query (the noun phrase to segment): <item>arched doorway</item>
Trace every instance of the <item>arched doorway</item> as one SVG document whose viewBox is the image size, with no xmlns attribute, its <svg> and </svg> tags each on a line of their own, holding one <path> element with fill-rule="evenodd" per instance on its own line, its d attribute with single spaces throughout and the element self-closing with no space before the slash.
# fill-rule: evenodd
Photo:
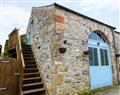
<svg viewBox="0 0 120 95">
<path fill-rule="evenodd" d="M 92 89 L 105 86 L 110 85 L 112 85 L 112 68 L 110 60 L 109 46 L 108 44 L 102 36 L 103 35 L 101 35 L 96 32 L 92 32 L 89 36 L 88 40 L 89 56 L 89 63 L 90 69 L 89 67 L 90 73 L 90 77 L 91 89 Z"/>
</svg>

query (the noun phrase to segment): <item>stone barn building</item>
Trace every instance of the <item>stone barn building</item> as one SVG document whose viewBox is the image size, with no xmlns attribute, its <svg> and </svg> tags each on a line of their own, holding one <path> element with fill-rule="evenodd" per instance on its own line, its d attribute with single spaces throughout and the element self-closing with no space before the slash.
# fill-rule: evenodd
<svg viewBox="0 0 120 95">
<path fill-rule="evenodd" d="M 116 53 L 116 48 L 120 50 L 120 45 L 119 41 L 116 41 L 117 45 L 118 46 L 115 46 L 115 41 L 116 40 L 120 39 L 120 33 L 114 32 L 115 27 L 109 25 L 81 14 L 58 4 L 54 3 L 54 4 L 46 6 L 40 7 L 33 7 L 29 21 L 27 31 L 27 39 L 28 39 L 27 43 L 32 45 L 33 51 L 37 64 L 42 75 L 49 94 L 50 95 L 79 95 L 79 93 L 93 89 L 97 88 L 111 85 L 116 84 L 118 84 L 118 74 L 119 76 L 118 69 L 118 65 L 116 59 L 119 59 L 119 56 L 120 52 Z M 118 37 L 115 39 L 114 40 L 114 35 Z"/>
</svg>

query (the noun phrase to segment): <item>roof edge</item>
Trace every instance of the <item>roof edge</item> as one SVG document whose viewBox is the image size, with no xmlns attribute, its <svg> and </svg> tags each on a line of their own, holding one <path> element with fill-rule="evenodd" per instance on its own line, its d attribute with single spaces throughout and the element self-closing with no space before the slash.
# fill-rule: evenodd
<svg viewBox="0 0 120 95">
<path fill-rule="evenodd" d="M 54 3 L 54 6 L 59 7 L 71 12 L 83 17 L 84 17 L 91 20 L 92 21 L 94 21 L 104 25 L 109 27 L 113 29 L 113 30 L 117 28 L 115 27 L 114 27 L 105 23 L 100 21 L 87 16 L 73 10 L 65 7 L 56 3 Z"/>
<path fill-rule="evenodd" d="M 54 3 L 52 4 L 46 5 L 38 7 L 34 7 L 33 5 L 32 9 L 35 8 L 41 8 L 45 7 L 54 6 L 56 4 Z"/>
<path fill-rule="evenodd" d="M 120 32 L 116 31 L 113 32 L 120 34 Z"/>
</svg>

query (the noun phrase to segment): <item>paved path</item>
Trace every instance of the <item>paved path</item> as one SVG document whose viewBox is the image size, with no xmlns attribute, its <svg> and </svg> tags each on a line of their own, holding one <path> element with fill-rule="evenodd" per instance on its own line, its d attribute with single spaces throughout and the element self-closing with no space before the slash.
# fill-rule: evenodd
<svg viewBox="0 0 120 95">
<path fill-rule="evenodd" d="M 99 90 L 94 94 L 90 94 L 93 95 L 120 95 L 120 84 L 119 86 L 115 86 L 102 90 L 99 91 Z"/>
</svg>

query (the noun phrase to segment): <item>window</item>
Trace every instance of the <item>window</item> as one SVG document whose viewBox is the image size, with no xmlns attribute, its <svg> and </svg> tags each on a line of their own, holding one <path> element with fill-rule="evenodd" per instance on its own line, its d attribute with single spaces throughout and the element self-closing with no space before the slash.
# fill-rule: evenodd
<svg viewBox="0 0 120 95">
<path fill-rule="evenodd" d="M 89 37 L 89 39 L 95 40 L 98 41 L 105 42 L 104 38 L 99 34 L 94 32 L 92 32 Z"/>
<path fill-rule="evenodd" d="M 108 60 L 108 53 L 106 49 L 100 49 L 101 62 L 101 64 L 102 66 L 107 65 L 109 65 Z"/>
<path fill-rule="evenodd" d="M 98 53 L 97 48 L 95 48 L 89 47 L 89 60 L 90 66 L 98 66 Z"/>
<path fill-rule="evenodd" d="M 98 65 L 103 66 L 108 66 L 109 65 L 108 54 L 108 46 L 106 42 L 102 36 L 102 35 L 99 34 L 95 32 L 92 32 L 89 37 L 89 42 L 88 40 L 89 48 L 89 62 L 90 66 L 100 66 Z"/>
</svg>

